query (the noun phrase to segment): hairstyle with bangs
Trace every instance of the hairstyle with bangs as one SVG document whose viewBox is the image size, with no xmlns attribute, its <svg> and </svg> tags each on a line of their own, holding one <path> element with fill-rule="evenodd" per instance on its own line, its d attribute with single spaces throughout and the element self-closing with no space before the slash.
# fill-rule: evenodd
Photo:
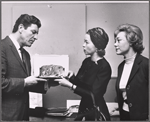
<svg viewBox="0 0 150 122">
<path fill-rule="evenodd" d="M 117 33 L 124 32 L 126 33 L 126 38 L 132 46 L 134 51 L 138 53 L 139 54 L 141 54 L 142 53 L 144 49 L 143 44 L 143 34 L 140 28 L 134 25 L 128 24 L 123 24 L 121 25 L 115 30 L 114 34 L 114 38 L 117 38 L 115 37 L 119 34 Z"/>
</svg>

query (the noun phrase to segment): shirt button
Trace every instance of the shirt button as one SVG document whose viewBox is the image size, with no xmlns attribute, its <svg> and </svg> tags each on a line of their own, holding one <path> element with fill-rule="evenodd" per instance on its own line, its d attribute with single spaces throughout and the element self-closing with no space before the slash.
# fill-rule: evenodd
<svg viewBox="0 0 150 122">
<path fill-rule="evenodd" d="M 129 107 L 132 107 L 132 103 L 129 103 Z"/>
</svg>

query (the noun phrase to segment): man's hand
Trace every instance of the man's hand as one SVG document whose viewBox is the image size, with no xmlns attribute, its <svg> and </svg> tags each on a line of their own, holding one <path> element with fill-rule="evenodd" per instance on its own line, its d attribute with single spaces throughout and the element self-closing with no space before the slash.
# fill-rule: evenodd
<svg viewBox="0 0 150 122">
<path fill-rule="evenodd" d="M 25 83 L 25 86 L 30 86 L 34 85 L 38 83 L 38 81 L 41 81 L 46 82 L 47 80 L 46 79 L 38 78 L 35 76 L 30 76 L 24 79 Z"/>
</svg>

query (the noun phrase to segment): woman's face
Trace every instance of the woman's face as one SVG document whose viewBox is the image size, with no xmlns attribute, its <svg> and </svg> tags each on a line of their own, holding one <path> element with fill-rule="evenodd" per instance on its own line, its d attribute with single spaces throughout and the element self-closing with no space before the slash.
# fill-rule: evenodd
<svg viewBox="0 0 150 122">
<path fill-rule="evenodd" d="M 86 33 L 83 45 L 83 48 L 85 55 L 93 55 L 96 51 L 97 49 L 91 40 L 90 36 L 91 35 L 87 34 Z"/>
<path fill-rule="evenodd" d="M 126 38 L 126 33 L 124 32 L 120 32 L 120 34 L 119 32 L 117 36 L 116 36 L 114 45 L 116 49 L 116 54 L 119 55 L 124 55 L 128 53 L 130 48 L 130 44 Z"/>
</svg>

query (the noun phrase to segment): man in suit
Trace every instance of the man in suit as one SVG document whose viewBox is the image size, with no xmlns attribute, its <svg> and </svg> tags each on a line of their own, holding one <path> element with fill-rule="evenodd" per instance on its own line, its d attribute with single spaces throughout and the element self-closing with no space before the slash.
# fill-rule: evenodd
<svg viewBox="0 0 150 122">
<path fill-rule="evenodd" d="M 34 76 L 30 76 L 31 72 L 30 56 L 28 52 L 22 47 L 26 47 L 24 46 L 30 47 L 34 42 L 34 41 L 38 39 L 38 34 L 40 26 L 41 28 L 41 23 L 39 19 L 34 16 L 26 14 L 22 14 L 17 20 L 14 26 L 13 30 L 11 34 L 1 41 L 1 48 L 2 46 L 1 55 L 1 59 L 2 57 L 1 64 L 2 68 L 1 66 L 2 88 L 2 120 L 8 121 L 19 120 L 29 120 L 29 91 L 41 93 L 46 93 L 48 87 L 45 87 L 46 80 L 45 79 L 41 79 Z"/>
</svg>

